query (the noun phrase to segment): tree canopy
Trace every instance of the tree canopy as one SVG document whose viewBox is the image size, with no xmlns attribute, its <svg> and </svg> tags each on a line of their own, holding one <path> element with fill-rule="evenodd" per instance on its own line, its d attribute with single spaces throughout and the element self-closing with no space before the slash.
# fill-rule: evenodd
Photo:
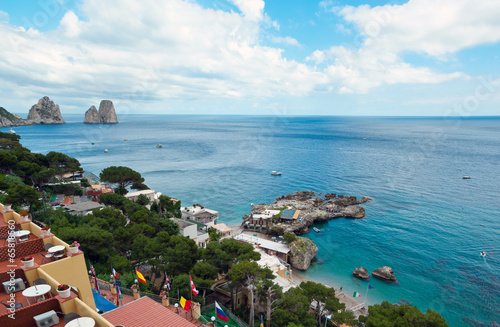
<svg viewBox="0 0 500 327">
<path fill-rule="evenodd" d="M 100 173 L 100 177 L 101 181 L 107 182 L 118 186 L 124 188 L 131 187 L 135 189 L 141 189 L 144 179 L 139 172 L 135 171 L 130 168 L 122 166 L 111 166 L 106 168 Z"/>
<path fill-rule="evenodd" d="M 377 304 L 369 307 L 369 315 L 365 323 L 365 327 L 409 327 L 414 326 L 437 327 L 447 327 L 448 325 L 438 312 L 428 309 L 425 315 L 416 307 L 412 307 L 408 305 L 395 306 L 385 300 L 381 304 Z"/>
</svg>

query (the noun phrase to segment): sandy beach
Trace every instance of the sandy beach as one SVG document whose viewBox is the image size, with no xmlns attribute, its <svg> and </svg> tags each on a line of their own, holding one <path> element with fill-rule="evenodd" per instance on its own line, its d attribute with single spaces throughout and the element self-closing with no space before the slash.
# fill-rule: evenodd
<svg viewBox="0 0 500 327">
<path fill-rule="evenodd" d="M 367 314 L 367 305 L 362 306 L 362 302 L 358 302 L 348 294 L 343 293 L 339 288 L 335 288 L 336 296 L 342 304 L 343 302 L 347 309 L 354 308 L 356 309 L 353 312 L 356 317 Z M 233 230 L 231 237 L 237 235 L 241 233 L 251 235 L 256 235 L 257 237 L 270 240 L 270 236 L 266 234 L 260 233 L 254 230 L 244 230 L 239 224 L 230 226 Z M 303 276 L 299 270 L 292 268 L 292 284 L 299 287 L 300 283 L 309 281 L 316 282 L 307 278 Z M 331 287 L 326 285 L 324 286 Z"/>
</svg>

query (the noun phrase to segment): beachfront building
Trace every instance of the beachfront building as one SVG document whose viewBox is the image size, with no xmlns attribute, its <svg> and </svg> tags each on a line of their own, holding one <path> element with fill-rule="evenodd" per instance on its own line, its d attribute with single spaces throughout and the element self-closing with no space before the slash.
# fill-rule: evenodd
<svg viewBox="0 0 500 327">
<path fill-rule="evenodd" d="M 296 222 L 300 216 L 301 210 L 292 210 L 286 209 L 285 211 L 284 209 L 280 217 L 280 221 L 285 222 Z"/>
<path fill-rule="evenodd" d="M 274 282 L 283 288 L 283 292 L 285 292 L 292 287 L 298 286 L 293 281 L 293 272 L 291 268 L 291 265 L 285 262 L 274 255 L 270 255 L 261 249 L 257 249 L 255 250 L 261 254 L 261 259 L 257 262 L 261 268 L 268 268 L 272 271 L 275 276 Z"/>
<path fill-rule="evenodd" d="M 163 194 L 160 192 L 156 192 L 153 190 L 150 189 L 146 190 L 142 190 L 130 192 L 124 195 L 124 197 L 134 202 L 136 202 L 138 199 L 140 195 L 144 195 L 149 199 L 150 203 L 157 202 L 158 202 L 159 197 Z"/>
<path fill-rule="evenodd" d="M 226 238 L 231 236 L 233 230 L 230 227 L 223 223 L 218 223 L 220 224 L 213 225 L 212 228 L 213 228 L 217 231 L 216 232 L 220 234 L 221 238 L 221 239 Z"/>
<path fill-rule="evenodd" d="M 207 227 L 211 227 L 216 224 L 219 217 L 219 212 L 214 210 L 208 209 L 198 204 L 196 204 L 190 207 L 181 207 L 182 219 L 192 221 L 206 225 Z"/>
<path fill-rule="evenodd" d="M 178 224 L 179 228 L 179 233 L 183 236 L 194 240 L 198 247 L 205 247 L 209 240 L 209 235 L 207 231 L 207 227 L 205 225 L 198 223 L 181 219 L 175 218 L 171 218 L 171 220 Z"/>
<path fill-rule="evenodd" d="M 268 229 L 270 224 L 272 224 L 272 219 L 280 214 L 280 210 L 266 210 L 262 211 L 256 211 L 251 213 L 250 217 L 246 220 L 244 224 L 244 228 L 249 229 L 257 229 L 264 230 Z"/>
<path fill-rule="evenodd" d="M 286 263 L 288 262 L 290 255 L 290 250 L 286 244 L 276 242 L 242 233 L 243 234 L 236 235 L 234 238 L 242 242 L 245 242 L 253 244 L 256 247 L 262 250 L 264 253 L 278 257 Z"/>
</svg>

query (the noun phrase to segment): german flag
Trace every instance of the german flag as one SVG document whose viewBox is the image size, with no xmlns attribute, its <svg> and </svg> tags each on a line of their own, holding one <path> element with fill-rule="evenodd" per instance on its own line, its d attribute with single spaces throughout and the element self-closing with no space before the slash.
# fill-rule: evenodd
<svg viewBox="0 0 500 327">
<path fill-rule="evenodd" d="M 140 271 L 136 268 L 135 270 L 136 270 L 137 277 L 139 281 L 145 284 L 147 284 L 145 277 L 144 277 Z"/>
</svg>

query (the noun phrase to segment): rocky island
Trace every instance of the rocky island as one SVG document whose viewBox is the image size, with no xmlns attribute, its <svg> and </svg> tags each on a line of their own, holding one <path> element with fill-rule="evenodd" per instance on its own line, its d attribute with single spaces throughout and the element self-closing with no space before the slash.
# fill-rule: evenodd
<svg viewBox="0 0 500 327">
<path fill-rule="evenodd" d="M 252 204 L 252 215 L 243 217 L 245 220 L 242 225 L 253 226 L 256 228 L 266 225 L 266 233 L 274 235 L 283 235 L 286 233 L 293 233 L 297 235 L 303 234 L 309 232 L 309 227 L 316 222 L 323 222 L 331 219 L 343 217 L 359 219 L 365 217 L 365 210 L 359 204 L 366 203 L 372 199 L 363 196 L 360 200 L 353 196 L 338 195 L 334 193 L 326 194 L 322 197 L 318 194 L 312 191 L 302 191 L 280 197 L 272 204 Z M 279 210 L 281 214 L 272 216 L 267 219 L 262 219 L 262 213 Z M 285 217 L 284 213 L 287 210 L 293 212 L 293 217 Z M 256 222 L 255 217 L 259 217 L 263 223 Z"/>
<path fill-rule="evenodd" d="M 117 117 L 113 103 L 109 100 L 102 100 L 99 107 L 99 111 L 97 111 L 96 107 L 93 105 L 88 109 L 85 115 L 83 123 L 88 124 L 113 124 L 118 123 Z"/>
<path fill-rule="evenodd" d="M 23 119 L 16 115 L 12 114 L 3 108 L 0 108 L 0 127 L 26 126 L 30 125 L 49 124 L 64 124 L 66 123 L 62 116 L 58 105 L 53 102 L 49 97 L 45 96 L 39 100 L 37 104 L 33 105 L 30 110 L 27 119 Z"/>
</svg>

